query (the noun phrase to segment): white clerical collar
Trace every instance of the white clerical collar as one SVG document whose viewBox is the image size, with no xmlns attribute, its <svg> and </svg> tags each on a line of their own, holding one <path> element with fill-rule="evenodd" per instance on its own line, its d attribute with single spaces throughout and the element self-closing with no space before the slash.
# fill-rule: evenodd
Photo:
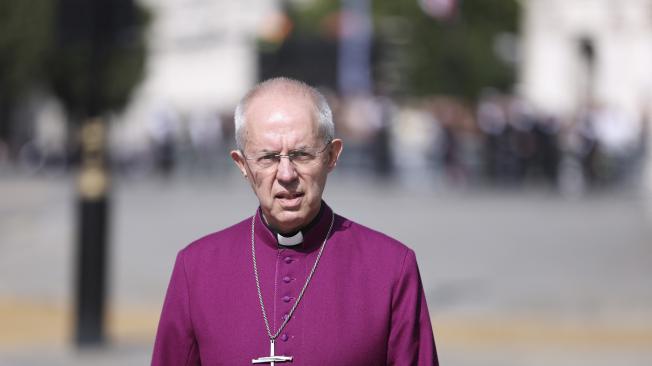
<svg viewBox="0 0 652 366">
<path fill-rule="evenodd" d="M 326 206 L 325 204 L 321 204 L 320 210 L 317 215 L 310 223 L 299 230 L 294 234 L 286 236 L 278 232 L 267 223 L 267 219 L 265 217 L 262 213 L 262 209 L 259 208 L 260 214 L 263 222 L 271 232 L 275 234 L 277 239 L 278 244 L 284 246 L 295 246 L 303 243 L 304 239 L 303 235 L 303 231 L 309 232 L 318 223 L 321 218 Z"/>
<path fill-rule="evenodd" d="M 290 236 L 283 236 L 282 234 L 278 233 L 276 234 L 278 243 L 283 246 L 294 246 L 302 243 L 303 241 L 303 235 L 301 231 L 299 231 L 295 234 Z"/>
</svg>

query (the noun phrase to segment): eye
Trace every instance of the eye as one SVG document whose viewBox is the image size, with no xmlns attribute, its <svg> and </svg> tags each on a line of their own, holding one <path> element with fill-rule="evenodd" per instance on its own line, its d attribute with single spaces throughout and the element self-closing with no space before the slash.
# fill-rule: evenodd
<svg viewBox="0 0 652 366">
<path fill-rule="evenodd" d="M 297 150 L 299 151 L 294 151 L 289 154 L 291 159 L 295 161 L 307 161 L 312 160 L 315 156 L 309 152 L 301 150 Z"/>
<path fill-rule="evenodd" d="M 264 154 L 258 157 L 257 161 L 261 163 L 272 163 L 278 161 L 279 157 L 278 154 L 272 153 L 267 153 L 269 154 Z"/>
</svg>

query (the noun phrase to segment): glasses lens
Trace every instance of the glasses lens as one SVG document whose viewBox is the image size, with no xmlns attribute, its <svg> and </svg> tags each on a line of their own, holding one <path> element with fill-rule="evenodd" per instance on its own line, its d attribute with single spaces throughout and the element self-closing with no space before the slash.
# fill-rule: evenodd
<svg viewBox="0 0 652 366">
<path fill-rule="evenodd" d="M 278 163 L 281 157 L 277 154 L 264 154 L 255 159 L 255 161 L 258 166 L 262 168 L 267 168 L 272 166 Z"/>
<path fill-rule="evenodd" d="M 311 162 L 315 160 L 316 156 L 315 153 L 313 153 L 306 151 L 296 151 L 289 154 L 288 157 L 292 162 L 299 164 L 306 164 Z"/>
<path fill-rule="evenodd" d="M 327 149 L 330 143 L 329 141 L 324 148 L 320 150 L 314 149 L 305 149 L 292 151 L 287 154 L 273 153 L 264 153 L 251 158 L 247 158 L 247 160 L 253 161 L 258 168 L 264 169 L 276 167 L 283 157 L 288 158 L 288 160 L 296 166 L 308 166 L 318 161 L 317 157 Z"/>
</svg>

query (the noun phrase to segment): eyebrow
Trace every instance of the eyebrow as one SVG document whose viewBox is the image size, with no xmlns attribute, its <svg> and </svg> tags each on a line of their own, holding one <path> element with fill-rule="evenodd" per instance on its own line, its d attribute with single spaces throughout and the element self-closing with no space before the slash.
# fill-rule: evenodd
<svg viewBox="0 0 652 366">
<path fill-rule="evenodd" d="M 275 150 L 261 149 L 263 150 L 260 150 L 256 153 L 275 153 L 279 152 Z"/>
<path fill-rule="evenodd" d="M 299 147 L 288 150 L 289 152 L 294 151 L 300 151 L 305 150 L 311 148 L 310 146 L 306 145 L 300 145 Z M 259 153 L 279 153 L 281 152 L 277 150 L 263 149 L 258 152 Z"/>
</svg>

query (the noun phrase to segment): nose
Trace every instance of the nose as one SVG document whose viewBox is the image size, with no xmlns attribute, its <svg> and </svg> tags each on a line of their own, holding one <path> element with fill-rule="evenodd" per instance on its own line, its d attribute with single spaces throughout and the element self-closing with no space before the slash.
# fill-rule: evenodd
<svg viewBox="0 0 652 366">
<path fill-rule="evenodd" d="M 294 165 L 287 156 L 282 156 L 278 164 L 277 175 L 277 179 L 281 182 L 288 183 L 293 181 L 297 177 L 297 173 L 296 169 Z"/>
</svg>

